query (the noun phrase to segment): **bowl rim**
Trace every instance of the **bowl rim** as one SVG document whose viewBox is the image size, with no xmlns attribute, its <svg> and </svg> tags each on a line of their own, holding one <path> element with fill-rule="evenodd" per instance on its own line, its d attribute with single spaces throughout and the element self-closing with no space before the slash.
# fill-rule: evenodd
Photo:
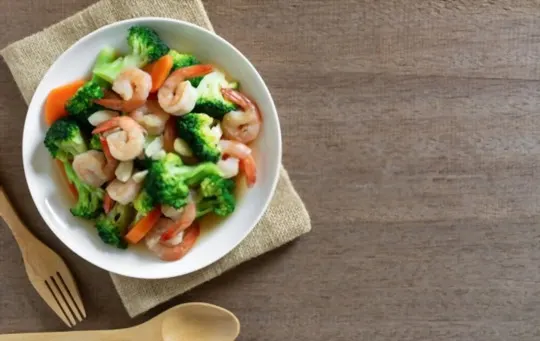
<svg viewBox="0 0 540 341">
<path fill-rule="evenodd" d="M 97 267 L 115 274 L 132 278 L 149 279 L 160 279 L 171 278 L 186 275 L 207 267 L 221 259 L 237 247 L 252 231 L 267 211 L 269 205 L 275 194 L 280 174 L 280 169 L 282 162 L 282 144 L 281 127 L 276 107 L 272 96 L 263 78 L 248 58 L 231 43 L 224 38 L 212 31 L 184 20 L 161 17 L 144 16 L 117 21 L 103 26 L 80 38 L 58 56 L 43 75 L 30 100 L 26 114 L 22 137 L 21 150 L 25 180 L 35 206 L 47 226 L 66 247 L 83 259 Z M 26 146 L 28 143 L 25 138 L 30 133 L 29 129 L 30 111 L 40 110 L 36 101 L 36 96 L 43 84 L 43 80 L 47 77 L 58 60 L 80 44 L 100 33 L 116 26 L 128 23 L 136 24 L 140 22 L 165 22 L 187 26 L 195 30 L 211 35 L 237 53 L 240 58 L 244 60 L 247 66 L 254 74 L 256 78 L 262 84 L 263 96 L 268 97 L 271 110 L 276 119 L 277 127 L 277 136 L 272 137 L 276 144 L 278 161 L 274 166 L 273 171 L 275 175 L 272 181 L 270 191 L 262 206 L 260 213 L 241 237 L 213 259 L 199 264 L 187 271 L 169 271 L 160 274 L 148 275 L 141 273 L 124 272 L 120 269 L 109 267 L 103 264 L 99 264 L 90 257 L 85 257 L 75 248 L 71 246 L 71 242 L 67 242 L 65 237 L 54 228 L 54 223 L 42 210 L 42 206 L 37 204 L 38 200 L 29 182 L 29 172 L 30 162 L 25 155 Z"/>
</svg>

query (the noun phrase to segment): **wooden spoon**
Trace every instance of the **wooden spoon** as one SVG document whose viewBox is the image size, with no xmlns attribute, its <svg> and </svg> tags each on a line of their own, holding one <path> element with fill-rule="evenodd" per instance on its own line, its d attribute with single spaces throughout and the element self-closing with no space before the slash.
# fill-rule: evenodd
<svg viewBox="0 0 540 341">
<path fill-rule="evenodd" d="M 226 309 L 206 303 L 187 303 L 173 307 L 150 320 L 137 326 L 125 329 L 109 330 L 83 331 L 13 334 L 0 335 L 0 341 L 86 341 L 135 341 L 139 340 L 144 341 L 234 341 L 239 334 L 240 324 L 236 316 Z"/>
</svg>

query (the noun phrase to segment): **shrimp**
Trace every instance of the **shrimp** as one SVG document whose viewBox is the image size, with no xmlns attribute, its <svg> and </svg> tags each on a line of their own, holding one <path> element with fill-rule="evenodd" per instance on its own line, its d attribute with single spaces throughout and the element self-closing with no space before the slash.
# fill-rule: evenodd
<svg viewBox="0 0 540 341">
<path fill-rule="evenodd" d="M 177 209 L 171 206 L 166 205 L 162 204 L 164 205 L 161 205 L 161 212 L 164 216 L 169 218 L 173 220 L 176 220 L 180 218 L 183 212 L 183 208 Z"/>
<path fill-rule="evenodd" d="M 220 169 L 223 174 L 224 179 L 225 178 L 232 178 L 236 176 L 239 172 L 239 159 L 234 157 L 227 157 L 229 158 L 219 160 L 217 163 L 218 168 Z"/>
<path fill-rule="evenodd" d="M 157 135 L 161 134 L 165 130 L 165 126 L 168 119 L 169 119 L 170 115 L 162 109 L 156 101 L 152 101 L 148 100 L 146 104 L 130 113 L 129 116 L 139 123 L 142 127 L 146 129 L 149 134 L 153 135 Z"/>
<path fill-rule="evenodd" d="M 161 241 L 164 242 L 173 238 L 181 232 L 190 226 L 194 221 L 196 217 L 196 206 L 194 202 L 189 202 L 183 209 L 180 216 L 177 218 L 161 236 Z"/>
<path fill-rule="evenodd" d="M 144 146 L 146 132 L 144 128 L 139 125 L 135 120 L 128 116 L 117 116 L 97 126 L 92 132 L 94 134 L 103 132 L 117 128 L 121 130 L 107 135 L 106 139 L 111 155 L 116 159 L 120 161 L 126 161 L 133 160 L 142 153 Z"/>
<path fill-rule="evenodd" d="M 164 261 L 175 261 L 181 259 L 194 245 L 200 233 L 200 226 L 196 223 L 187 228 L 183 234 L 181 242 L 175 245 L 160 243 L 162 233 L 166 231 L 171 223 L 171 219 L 161 218 L 151 231 L 145 238 L 145 243 L 148 249 L 153 252 Z"/>
<path fill-rule="evenodd" d="M 111 98 L 105 98 L 94 101 L 98 104 L 113 110 L 126 112 L 130 112 L 144 105 L 148 97 L 152 84 L 151 76 L 142 70 L 137 68 L 130 68 L 121 72 L 114 81 L 111 88 L 123 99 Z"/>
<path fill-rule="evenodd" d="M 80 179 L 87 184 L 96 187 L 100 187 L 108 181 L 112 180 L 115 176 L 114 172 L 118 164 L 117 160 L 107 158 L 103 152 L 93 150 L 89 150 L 75 156 L 72 165 L 75 172 Z"/>
<path fill-rule="evenodd" d="M 226 140 L 219 140 L 219 146 L 223 154 L 231 156 L 236 158 L 240 160 L 240 164 L 239 166 L 243 171 L 246 177 L 247 183 L 250 188 L 255 184 L 256 180 L 256 164 L 254 159 L 251 153 L 251 148 L 242 143 L 236 141 Z"/>
<path fill-rule="evenodd" d="M 195 106 L 198 95 L 196 89 L 185 79 L 196 77 L 203 76 L 213 71 L 213 66 L 208 64 L 199 64 L 175 70 L 166 80 L 158 91 L 158 101 L 161 108 L 168 113 L 175 116 L 182 116 L 192 111 Z"/>
<path fill-rule="evenodd" d="M 256 104 L 245 95 L 233 89 L 227 88 L 223 88 L 221 91 L 225 99 L 226 99 L 236 104 L 241 107 L 244 111 L 232 111 L 224 115 L 221 125 L 223 132 L 225 138 L 238 141 L 246 144 L 256 139 L 260 131 L 262 123 L 262 117 Z"/>
<path fill-rule="evenodd" d="M 110 198 L 119 203 L 123 205 L 126 205 L 134 201 L 136 197 L 140 191 L 142 187 L 142 183 L 138 183 L 131 179 L 124 183 L 117 179 L 115 179 L 109 183 L 106 188 L 106 191 Z"/>
</svg>

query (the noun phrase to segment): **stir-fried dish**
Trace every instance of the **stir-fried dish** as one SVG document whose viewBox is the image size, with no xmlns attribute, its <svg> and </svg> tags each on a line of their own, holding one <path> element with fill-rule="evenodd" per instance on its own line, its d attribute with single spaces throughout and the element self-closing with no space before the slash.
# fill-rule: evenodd
<svg viewBox="0 0 540 341">
<path fill-rule="evenodd" d="M 91 78 L 70 83 L 52 90 L 48 96 L 45 107 L 46 121 L 50 125 L 44 140 L 45 147 L 58 162 L 77 201 L 70 210 L 74 216 L 93 221 L 98 235 L 104 243 L 124 250 L 131 244 L 143 243 L 162 260 L 171 261 L 180 259 L 192 248 L 200 233 L 198 219 L 208 214 L 228 217 L 235 209 L 235 178 L 242 173 L 249 188 L 256 182 L 256 166 L 249 144 L 256 139 L 261 129 L 262 119 L 257 105 L 239 90 L 239 83 L 228 79 L 223 71 L 210 64 L 202 64 L 195 56 L 170 49 L 153 29 L 142 26 L 134 26 L 129 29 L 127 40 L 131 52 L 120 57 L 112 47 L 104 47 L 97 56 Z"/>
</svg>

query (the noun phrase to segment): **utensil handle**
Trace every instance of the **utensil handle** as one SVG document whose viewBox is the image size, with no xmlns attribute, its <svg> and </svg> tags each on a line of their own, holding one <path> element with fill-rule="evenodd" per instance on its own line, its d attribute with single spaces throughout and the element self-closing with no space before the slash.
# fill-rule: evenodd
<svg viewBox="0 0 540 341">
<path fill-rule="evenodd" d="M 105 330 L 99 331 L 83 331 L 63 332 L 41 333 L 33 333 L 11 334 L 0 335 L 0 341 L 71 341 L 75 340 L 80 341 L 130 341 L 130 335 L 125 333 L 120 330 Z"/>
<path fill-rule="evenodd" d="M 7 196 L 2 187 L 0 185 L 0 217 L 2 217 L 12 232 L 19 246 L 25 245 L 29 242 L 37 240 L 31 233 L 21 220 Z"/>
</svg>

